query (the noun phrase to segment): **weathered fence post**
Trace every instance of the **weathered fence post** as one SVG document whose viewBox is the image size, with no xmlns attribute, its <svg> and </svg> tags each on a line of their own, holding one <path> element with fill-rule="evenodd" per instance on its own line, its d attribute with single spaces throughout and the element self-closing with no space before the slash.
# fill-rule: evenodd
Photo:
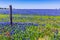
<svg viewBox="0 0 60 40">
<path fill-rule="evenodd" d="M 12 27 L 12 5 L 9 6 L 10 10 L 10 24 Z"/>
</svg>

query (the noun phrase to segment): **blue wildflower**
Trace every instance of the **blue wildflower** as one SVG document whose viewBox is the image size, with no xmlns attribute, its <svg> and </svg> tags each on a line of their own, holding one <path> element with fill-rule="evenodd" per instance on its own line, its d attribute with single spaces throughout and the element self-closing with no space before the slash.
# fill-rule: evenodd
<svg viewBox="0 0 60 40">
<path fill-rule="evenodd" d="M 9 33 L 12 35 L 16 33 L 14 31 L 16 30 L 13 30 Z"/>
<path fill-rule="evenodd" d="M 46 24 L 42 24 L 42 26 L 46 26 Z"/>
<path fill-rule="evenodd" d="M 33 23 L 28 23 L 28 27 L 29 26 L 33 25 Z"/>
<path fill-rule="evenodd" d="M 25 26 L 22 25 L 20 28 L 21 28 L 21 30 L 25 31 Z"/>
<path fill-rule="evenodd" d="M 34 26 L 38 26 L 38 24 L 34 24 Z"/>
</svg>

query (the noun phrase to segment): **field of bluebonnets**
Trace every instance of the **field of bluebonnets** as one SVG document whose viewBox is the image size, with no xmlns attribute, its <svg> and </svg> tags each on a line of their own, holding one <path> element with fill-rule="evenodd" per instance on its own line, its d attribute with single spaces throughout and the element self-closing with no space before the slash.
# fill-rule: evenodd
<svg viewBox="0 0 60 40">
<path fill-rule="evenodd" d="M 13 25 L 11 28 L 9 21 L 9 15 L 7 14 L 0 14 L 0 40 L 60 40 L 60 16 L 47 16 L 33 15 L 23 15 L 17 14 L 13 14 Z"/>
</svg>

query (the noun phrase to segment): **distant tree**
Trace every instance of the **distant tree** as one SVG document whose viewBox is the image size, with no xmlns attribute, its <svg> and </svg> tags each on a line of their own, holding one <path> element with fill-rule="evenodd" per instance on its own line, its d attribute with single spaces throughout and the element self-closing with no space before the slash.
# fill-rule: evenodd
<svg viewBox="0 0 60 40">
<path fill-rule="evenodd" d="M 2 8 L 0 8 L 0 9 L 4 9 Z"/>
<path fill-rule="evenodd" d="M 0 7 L 0 9 L 1 9 L 1 8 Z"/>
</svg>

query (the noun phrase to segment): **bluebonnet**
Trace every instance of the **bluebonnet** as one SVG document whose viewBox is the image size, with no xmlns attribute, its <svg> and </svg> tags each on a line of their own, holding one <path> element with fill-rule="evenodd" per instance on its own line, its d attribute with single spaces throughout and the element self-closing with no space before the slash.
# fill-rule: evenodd
<svg viewBox="0 0 60 40">
<path fill-rule="evenodd" d="M 0 29 L 4 29 L 4 25 L 3 27 Z"/>
<path fill-rule="evenodd" d="M 19 28 L 24 31 L 26 30 L 24 25 L 23 25 Z"/>
<path fill-rule="evenodd" d="M 23 23 L 26 25 L 27 25 L 27 23 Z"/>
<path fill-rule="evenodd" d="M 42 24 L 42 26 L 46 26 L 46 24 Z"/>
<path fill-rule="evenodd" d="M 29 26 L 33 25 L 33 23 L 28 23 L 28 27 Z"/>
<path fill-rule="evenodd" d="M 13 30 L 10 32 L 10 36 L 11 35 L 16 33 L 14 32 L 15 30 Z"/>
<path fill-rule="evenodd" d="M 18 25 L 21 25 L 21 23 L 18 23 Z"/>
<path fill-rule="evenodd" d="M 3 25 L 6 26 L 10 25 L 10 22 L 4 22 Z"/>
<path fill-rule="evenodd" d="M 34 26 L 38 26 L 38 24 L 34 24 Z"/>
</svg>

